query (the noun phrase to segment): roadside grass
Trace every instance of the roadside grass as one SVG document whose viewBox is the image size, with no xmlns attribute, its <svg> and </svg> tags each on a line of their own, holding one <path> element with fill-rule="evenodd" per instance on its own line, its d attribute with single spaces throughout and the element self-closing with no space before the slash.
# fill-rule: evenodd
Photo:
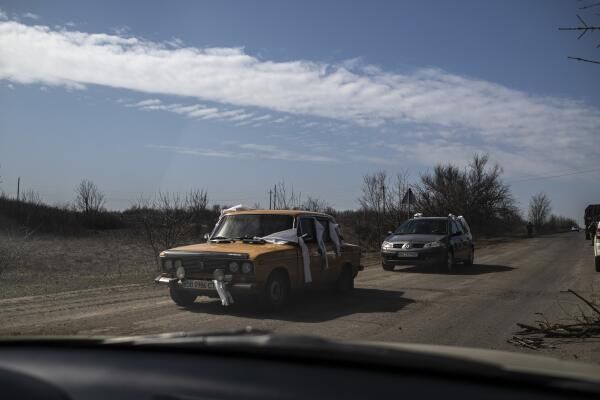
<svg viewBox="0 0 600 400">
<path fill-rule="evenodd" d="M 84 237 L 68 237 L 49 235 L 26 237 L 5 232 L 0 233 L 0 298 L 9 298 L 34 295 L 40 295 L 72 290 L 76 290 L 135 283 L 151 283 L 157 272 L 157 267 L 150 248 L 139 240 L 128 230 L 91 232 Z"/>
</svg>

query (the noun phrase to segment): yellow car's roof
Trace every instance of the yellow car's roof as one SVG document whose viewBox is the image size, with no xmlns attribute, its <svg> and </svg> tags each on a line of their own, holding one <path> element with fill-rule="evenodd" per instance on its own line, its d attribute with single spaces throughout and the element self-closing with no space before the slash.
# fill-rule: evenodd
<svg viewBox="0 0 600 400">
<path fill-rule="evenodd" d="M 303 215 L 318 216 L 326 217 L 328 218 L 332 218 L 330 215 L 323 213 L 301 210 L 262 210 L 259 209 L 255 210 L 242 210 L 236 211 L 226 212 L 226 215 L 261 214 L 284 215 L 289 215 L 295 217 Z"/>
</svg>

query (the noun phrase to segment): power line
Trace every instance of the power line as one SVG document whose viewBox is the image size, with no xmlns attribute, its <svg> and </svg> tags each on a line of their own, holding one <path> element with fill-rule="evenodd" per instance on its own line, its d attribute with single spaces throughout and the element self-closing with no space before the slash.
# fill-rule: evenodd
<svg viewBox="0 0 600 400">
<path fill-rule="evenodd" d="M 587 173 L 596 171 L 600 171 L 600 167 L 597 168 L 584 170 L 576 170 L 565 173 L 544 176 L 540 176 L 529 178 L 517 180 L 509 181 L 506 183 L 518 183 L 536 180 L 556 178 L 559 177 L 574 175 Z"/>
<path fill-rule="evenodd" d="M 586 59 L 579 57 L 573 57 L 569 56 L 566 58 L 578 61 L 587 62 L 589 63 L 600 64 L 600 61 L 594 60 Z"/>
</svg>

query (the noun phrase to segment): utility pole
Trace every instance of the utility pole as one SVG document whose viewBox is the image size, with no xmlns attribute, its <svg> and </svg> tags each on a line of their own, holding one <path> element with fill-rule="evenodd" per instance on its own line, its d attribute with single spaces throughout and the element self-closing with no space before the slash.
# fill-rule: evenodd
<svg viewBox="0 0 600 400">
<path fill-rule="evenodd" d="M 402 182 L 398 181 L 398 223 L 399 225 L 402 221 L 402 213 L 403 209 L 402 204 L 402 196 L 401 183 Z"/>
<path fill-rule="evenodd" d="M 408 187 L 408 214 L 407 216 L 409 220 L 410 218 L 410 200 L 412 193 L 411 189 L 412 188 Z"/>
<path fill-rule="evenodd" d="M 386 195 L 385 191 L 386 191 L 385 185 L 386 184 L 382 183 L 382 187 L 383 201 L 383 210 L 382 214 L 385 215 L 386 203 Z"/>
<path fill-rule="evenodd" d="M 277 209 L 277 187 L 275 184 L 274 189 L 274 194 L 273 209 Z"/>
<path fill-rule="evenodd" d="M 272 189 L 270 189 L 269 192 L 269 208 L 271 211 L 272 207 Z"/>
<path fill-rule="evenodd" d="M 19 201 L 20 197 L 20 177 L 18 177 L 17 190 L 17 202 Z"/>
</svg>

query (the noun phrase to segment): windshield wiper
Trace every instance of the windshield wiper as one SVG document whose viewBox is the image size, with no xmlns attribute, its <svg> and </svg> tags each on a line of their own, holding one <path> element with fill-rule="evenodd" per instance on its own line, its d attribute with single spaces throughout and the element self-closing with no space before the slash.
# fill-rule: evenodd
<svg viewBox="0 0 600 400">
<path fill-rule="evenodd" d="M 211 241 L 217 241 L 224 240 L 233 241 L 234 239 L 228 237 L 222 236 L 215 236 L 215 237 L 208 239 Z"/>
<path fill-rule="evenodd" d="M 261 243 L 265 243 L 265 240 L 260 237 L 256 236 L 246 235 L 242 235 L 244 236 L 236 237 L 236 240 L 248 241 L 250 242 Z"/>
</svg>

